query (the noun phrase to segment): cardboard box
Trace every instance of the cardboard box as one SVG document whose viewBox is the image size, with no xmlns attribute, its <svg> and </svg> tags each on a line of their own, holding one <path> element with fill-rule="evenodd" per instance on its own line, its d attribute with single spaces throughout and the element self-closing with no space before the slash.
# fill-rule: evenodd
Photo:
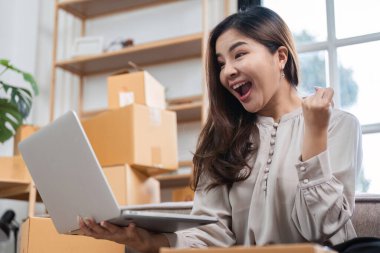
<svg viewBox="0 0 380 253">
<path fill-rule="evenodd" d="M 147 204 L 154 203 L 160 203 L 160 184 L 158 180 L 152 177 L 147 176 L 138 170 L 132 168 L 128 165 L 121 165 L 123 166 L 108 167 L 102 168 L 107 178 L 111 188 L 120 206 L 121 205 Z"/>
<path fill-rule="evenodd" d="M 110 166 L 128 164 L 134 168 L 138 168 L 150 175 L 167 172 L 178 168 L 177 143 L 177 131 L 176 114 L 174 112 L 148 107 L 144 105 L 133 104 L 122 108 L 107 111 L 99 114 L 91 118 L 83 120 L 82 124 L 97 157 L 102 167 Z"/>
<path fill-rule="evenodd" d="M 52 253 L 50 252 L 59 253 L 105 253 L 103 252 L 112 253 L 125 253 L 125 246 L 117 243 L 105 240 L 98 240 L 88 237 L 77 235 L 66 235 L 58 234 L 50 218 L 41 218 L 33 217 L 28 219 L 21 225 L 21 234 L 20 247 L 18 252 L 23 253 Z"/>
<path fill-rule="evenodd" d="M 39 127 L 32 125 L 23 125 L 18 128 L 14 137 L 14 155 L 19 155 L 20 153 L 18 149 L 18 146 L 19 142 L 20 142 L 28 137 L 32 134 L 36 132 L 39 128 Z"/>
<path fill-rule="evenodd" d="M 213 247 L 209 248 L 189 249 L 183 249 L 161 248 L 159 253 L 333 253 L 337 251 L 330 250 L 326 247 L 315 244 L 303 243 L 305 244 L 282 244 L 266 246 L 259 246 L 245 247 L 239 246 L 227 248 L 219 248 Z"/>
<path fill-rule="evenodd" d="M 174 188 L 172 191 L 172 201 L 176 202 L 187 201 L 193 201 L 194 197 L 194 191 L 189 187 L 191 186 L 186 186 L 184 187 Z"/>
<path fill-rule="evenodd" d="M 123 74 L 113 75 L 108 78 L 108 105 L 110 109 L 115 109 L 121 107 L 126 106 L 133 103 L 141 104 L 156 108 L 165 109 L 166 107 L 165 92 L 165 88 L 152 76 L 148 72 L 144 71 L 139 71 L 141 72 L 136 72 Z"/>
</svg>

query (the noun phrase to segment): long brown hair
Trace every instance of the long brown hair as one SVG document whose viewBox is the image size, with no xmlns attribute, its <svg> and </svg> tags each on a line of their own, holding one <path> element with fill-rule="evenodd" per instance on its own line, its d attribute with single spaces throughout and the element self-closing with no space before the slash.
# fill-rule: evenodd
<svg viewBox="0 0 380 253">
<path fill-rule="evenodd" d="M 259 144 L 259 135 L 256 123 L 256 114 L 246 111 L 237 99 L 233 97 L 228 90 L 223 87 L 219 79 L 220 67 L 217 61 L 216 52 L 216 40 L 227 30 L 234 29 L 267 47 L 272 54 L 281 46 L 285 46 L 288 50 L 288 59 L 284 69 L 285 77 L 293 86 L 298 86 L 298 60 L 291 32 L 280 16 L 270 9 L 263 7 L 254 7 L 232 15 L 226 18 L 213 29 L 209 38 L 206 66 L 209 100 L 209 110 L 208 117 L 199 137 L 195 154 L 193 158 L 194 168 L 194 175 L 191 187 L 196 190 L 201 177 L 206 183 L 206 191 L 223 184 L 230 187 L 233 183 L 247 179 L 251 173 L 253 164 L 247 164 L 248 160 L 257 152 Z"/>
</svg>

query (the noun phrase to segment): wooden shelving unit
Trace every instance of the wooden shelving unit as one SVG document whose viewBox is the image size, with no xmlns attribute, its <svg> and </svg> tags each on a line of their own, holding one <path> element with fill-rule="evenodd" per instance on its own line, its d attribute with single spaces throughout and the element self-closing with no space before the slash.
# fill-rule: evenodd
<svg viewBox="0 0 380 253">
<path fill-rule="evenodd" d="M 200 121 L 201 119 L 201 113 L 203 104 L 202 97 L 203 96 L 191 96 L 193 97 L 188 97 L 168 100 L 168 110 L 176 111 L 177 113 L 177 121 L 178 123 L 182 123 L 192 121 Z"/>
<path fill-rule="evenodd" d="M 164 188 L 172 188 L 177 187 L 186 186 L 190 184 L 191 176 L 191 174 L 179 174 L 167 175 L 163 174 L 155 177 L 160 183 L 160 187 L 163 189 Z"/>
<path fill-rule="evenodd" d="M 164 3 L 173 2 L 179 0 L 131 0 L 127 1 L 115 0 L 66 0 L 58 3 L 58 7 L 63 10 L 81 19 L 90 19 L 99 17 L 104 15 L 108 15 L 122 12 L 135 10 L 136 9 L 150 7 L 148 6 L 160 5 Z"/>
<path fill-rule="evenodd" d="M 81 23 L 81 36 L 86 36 L 86 22 L 91 19 L 144 8 L 166 4 L 172 2 L 177 2 L 180 0 L 70 0 L 56 0 L 55 5 L 54 35 L 53 38 L 53 62 L 52 66 L 50 104 L 51 111 L 50 116 L 51 121 L 55 119 L 56 75 L 57 69 L 65 70 L 79 77 L 79 94 L 78 109 L 79 113 L 82 118 L 89 117 L 106 110 L 102 110 L 83 112 L 84 78 L 91 75 L 113 72 L 126 68 L 129 60 L 140 66 L 144 66 L 181 60 L 197 57 L 204 57 L 204 49 L 207 41 L 208 33 L 208 0 L 201 0 L 202 8 L 203 30 L 201 33 L 193 34 L 171 38 L 130 46 L 118 51 L 107 52 L 97 55 L 67 59 L 57 61 L 59 11 L 63 11 L 71 14 L 75 17 L 80 19 Z M 206 98 L 202 94 L 198 96 L 168 100 L 168 105 L 167 109 L 177 112 L 177 122 L 180 123 L 194 121 L 204 122 Z M 190 178 L 190 174 L 184 175 L 162 175 L 157 177 L 160 181 L 163 187 L 171 187 L 171 185 L 188 185 Z M 224 0 L 225 6 L 228 0 Z"/>
<path fill-rule="evenodd" d="M 202 34 L 198 34 L 190 35 L 142 44 L 126 48 L 122 50 L 114 52 L 108 52 L 98 55 L 76 58 L 57 62 L 55 66 L 80 76 L 85 76 L 110 72 L 125 68 L 127 62 L 131 61 L 140 66 L 153 65 L 153 64 L 162 63 L 183 59 L 197 57 L 201 57 L 202 38 Z"/>
<path fill-rule="evenodd" d="M 56 1 L 55 10 L 54 35 L 53 59 L 51 83 L 50 120 L 52 121 L 55 117 L 54 107 L 55 103 L 55 97 L 56 69 L 62 69 L 80 77 L 78 109 L 81 117 L 88 117 L 104 110 L 91 111 L 87 112 L 83 111 L 83 107 L 84 77 L 97 74 L 107 73 L 123 69 L 127 66 L 129 60 L 140 66 L 144 66 L 180 60 L 197 57 L 203 57 L 203 50 L 206 40 L 205 24 L 202 33 L 193 34 L 160 40 L 132 46 L 123 49 L 118 51 L 107 52 L 97 55 L 67 59 L 57 61 L 58 31 L 59 11 L 62 10 L 73 15 L 82 21 L 81 35 L 85 36 L 85 29 L 87 20 L 106 15 L 112 15 L 118 13 L 165 4 L 179 0 L 128 0 L 123 1 L 119 0 L 68 0 Z M 170 105 L 169 109 L 177 112 L 178 122 L 201 120 L 202 114 L 203 98 L 199 100 L 188 104 L 174 105 Z M 202 1 L 203 17 L 207 10 L 208 6 L 207 1 Z"/>
<path fill-rule="evenodd" d="M 201 119 L 201 113 L 203 104 L 202 100 L 202 96 L 191 96 L 193 97 L 188 97 L 177 99 L 171 99 L 167 101 L 168 105 L 167 110 L 175 111 L 177 114 L 177 121 L 179 124 L 187 122 L 200 121 Z M 88 111 L 82 113 L 81 118 L 84 119 L 95 115 L 102 112 L 104 112 L 108 109 L 100 109 L 98 110 Z"/>
<path fill-rule="evenodd" d="M 0 157 L 0 198 L 6 198 L 20 200 L 29 200 L 28 216 L 34 216 L 34 209 L 37 196 L 37 192 L 31 177 L 25 165 L 21 156 L 16 156 L 12 157 Z"/>
<path fill-rule="evenodd" d="M 191 181 L 192 175 L 191 173 L 187 173 L 179 174 L 177 172 L 173 172 L 171 173 L 158 175 L 154 177 L 160 182 L 160 185 L 161 189 L 170 188 L 180 187 L 185 186 L 189 186 Z M 179 163 L 179 167 L 192 167 L 193 165 L 192 161 L 180 161 Z"/>
</svg>

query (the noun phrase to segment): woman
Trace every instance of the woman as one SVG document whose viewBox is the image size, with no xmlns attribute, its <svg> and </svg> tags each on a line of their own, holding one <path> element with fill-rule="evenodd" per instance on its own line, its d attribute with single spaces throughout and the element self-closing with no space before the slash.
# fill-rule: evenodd
<svg viewBox="0 0 380 253">
<path fill-rule="evenodd" d="M 297 95 L 299 65 L 292 35 L 284 21 L 275 12 L 263 7 L 256 7 L 227 17 L 213 30 L 209 40 L 207 62 L 210 109 L 209 116 L 200 136 L 194 159 L 194 179 L 193 186 L 196 190 L 192 214 L 215 216 L 219 219 L 218 223 L 169 234 L 154 234 L 131 225 L 126 228 L 120 228 L 103 221 L 99 226 L 93 220 L 79 221 L 84 235 L 116 241 L 142 252 L 157 252 L 160 246 L 183 247 L 195 247 L 243 245 L 262 245 L 276 243 L 314 242 L 331 245 L 346 241 L 356 236 L 350 217 L 354 209 L 355 179 L 361 166 L 361 131 L 359 122 L 353 115 L 332 108 L 333 89 L 329 88 L 316 88 L 315 94 L 304 99 Z"/>
</svg>

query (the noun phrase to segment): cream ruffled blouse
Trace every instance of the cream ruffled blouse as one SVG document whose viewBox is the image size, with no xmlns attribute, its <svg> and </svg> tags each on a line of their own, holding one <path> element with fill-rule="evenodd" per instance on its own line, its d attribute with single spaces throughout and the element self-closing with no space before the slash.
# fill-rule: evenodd
<svg viewBox="0 0 380 253">
<path fill-rule="evenodd" d="M 207 192 L 200 189 L 196 191 L 192 214 L 214 216 L 220 219 L 218 223 L 167 234 L 171 247 L 202 247 L 213 246 L 226 247 L 234 245 L 261 245 L 277 243 L 314 242 L 328 244 L 337 244 L 357 236 L 350 219 L 354 208 L 355 180 L 361 168 L 362 155 L 361 142 L 361 129 L 358 120 L 352 115 L 346 112 L 334 109 L 331 116 L 328 133 L 328 150 L 302 163 L 300 159 L 304 128 L 304 120 L 301 107 L 283 116 L 277 124 L 272 118 L 259 116 L 257 124 L 260 135 L 260 144 L 257 156 L 248 161 L 255 165 L 248 180 L 236 183 L 229 189 L 225 186 L 215 188 Z"/>
</svg>

